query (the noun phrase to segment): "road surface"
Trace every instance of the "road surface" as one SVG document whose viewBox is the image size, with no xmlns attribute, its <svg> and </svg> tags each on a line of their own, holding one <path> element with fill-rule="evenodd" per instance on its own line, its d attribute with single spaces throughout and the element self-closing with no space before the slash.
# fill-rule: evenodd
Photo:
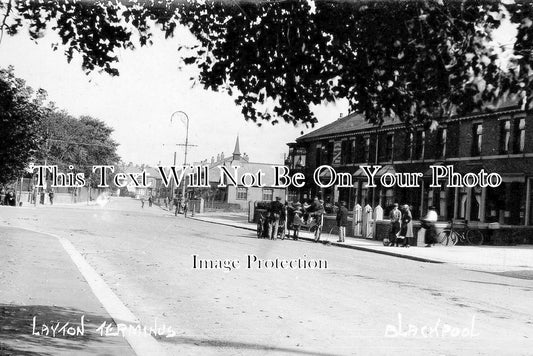
<svg viewBox="0 0 533 356">
<path fill-rule="evenodd" d="M 0 224 L 33 229 L 66 238 L 134 315 L 146 326 L 163 325 L 173 331 L 156 339 L 169 355 L 512 355 L 533 355 L 533 281 L 464 269 L 448 264 L 434 264 L 299 241 L 259 240 L 249 231 L 177 217 L 155 206 L 142 209 L 139 202 L 128 198 L 114 198 L 105 206 L 0 208 Z M 300 259 L 312 265 L 327 264 L 327 268 L 288 268 L 286 261 Z M 209 268 L 193 268 L 195 257 L 210 262 Z M 255 262 L 247 269 L 247 255 L 262 261 L 262 268 Z M 265 268 L 276 260 L 286 268 Z M 225 261 L 228 268 L 217 268 Z"/>
</svg>

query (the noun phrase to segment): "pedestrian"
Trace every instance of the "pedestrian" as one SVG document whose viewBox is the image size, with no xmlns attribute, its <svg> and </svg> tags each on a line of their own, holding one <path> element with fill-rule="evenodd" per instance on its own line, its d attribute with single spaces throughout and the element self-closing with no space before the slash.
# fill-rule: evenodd
<svg viewBox="0 0 533 356">
<path fill-rule="evenodd" d="M 430 206 L 426 215 L 422 220 L 422 227 L 426 230 L 424 237 L 425 237 L 424 241 L 426 245 L 425 247 L 430 247 L 436 243 L 436 231 L 435 224 L 438 219 L 438 214 L 434 206 Z"/>
<path fill-rule="evenodd" d="M 52 190 L 49 191 L 49 196 L 50 204 L 53 205 L 54 195 L 54 191 Z"/>
<path fill-rule="evenodd" d="M 188 205 L 189 201 L 186 197 L 184 200 L 183 198 L 182 205 L 182 210 L 185 218 L 187 217 Z"/>
<path fill-rule="evenodd" d="M 14 191 L 10 189 L 6 196 L 6 205 L 11 206 L 16 206 L 16 196 Z"/>
<path fill-rule="evenodd" d="M 175 216 L 177 216 L 179 212 L 179 208 L 181 201 L 176 195 L 173 200 L 173 202 L 175 209 Z"/>
<path fill-rule="evenodd" d="M 310 214 L 310 219 L 315 221 L 315 238 L 314 242 L 318 242 L 320 240 L 320 236 L 321 226 L 323 222 L 323 216 L 325 212 L 324 203 L 323 199 L 317 200 L 319 199 L 315 198 L 315 201 L 312 206 L 312 211 Z M 318 201 L 318 204 L 316 204 L 316 201 Z"/>
<path fill-rule="evenodd" d="M 306 208 L 306 213 L 304 214 L 304 218 L 306 223 L 309 223 L 309 220 L 313 218 L 317 218 L 322 214 L 324 213 L 324 209 L 323 202 L 321 199 L 320 201 L 318 197 L 315 197 L 311 205 Z"/>
<path fill-rule="evenodd" d="M 41 188 L 40 197 L 40 204 L 44 205 L 45 203 L 45 192 L 43 188 Z"/>
<path fill-rule="evenodd" d="M 4 205 L 5 204 L 6 196 L 6 192 L 4 188 L 5 187 L 0 187 L 0 205 Z"/>
<path fill-rule="evenodd" d="M 339 229 L 339 240 L 336 242 L 345 242 L 346 228 L 348 221 L 348 210 L 346 207 L 346 202 L 341 200 L 340 205 L 340 206 L 337 212 L 337 225 Z"/>
<path fill-rule="evenodd" d="M 412 215 L 408 204 L 403 205 L 401 210 L 402 214 L 400 231 L 398 237 L 401 243 L 403 241 L 402 247 L 409 247 L 409 243 L 408 239 L 413 236 L 412 221 Z"/>
<path fill-rule="evenodd" d="M 398 203 L 394 203 L 393 209 L 391 211 L 389 215 L 390 221 L 390 241 L 389 246 L 394 246 L 398 247 L 398 240 L 397 235 L 399 234 L 400 230 L 400 226 L 401 222 L 402 214 L 399 209 L 399 205 Z"/>
<path fill-rule="evenodd" d="M 298 241 L 300 228 L 303 223 L 303 222 L 302 218 L 303 214 L 302 206 L 300 202 L 296 202 L 293 209 L 292 225 L 293 231 L 293 239 Z"/>
<path fill-rule="evenodd" d="M 277 237 L 279 226 L 280 218 L 282 214 L 284 207 L 281 201 L 281 197 L 276 197 L 276 200 L 271 203 L 270 208 L 270 213 L 269 234 L 269 238 L 273 240 L 278 238 Z"/>
<path fill-rule="evenodd" d="M 288 221 L 288 210 L 289 206 L 287 200 L 283 205 L 283 209 L 281 210 L 280 219 L 280 225 L 278 230 L 278 234 L 281 239 L 284 240 L 287 229 Z"/>
<path fill-rule="evenodd" d="M 153 197 L 150 195 L 148 199 L 149 205 L 149 207 L 152 207 L 153 201 Z"/>
<path fill-rule="evenodd" d="M 141 208 L 144 208 L 145 200 L 144 202 L 144 197 L 141 197 Z"/>
</svg>

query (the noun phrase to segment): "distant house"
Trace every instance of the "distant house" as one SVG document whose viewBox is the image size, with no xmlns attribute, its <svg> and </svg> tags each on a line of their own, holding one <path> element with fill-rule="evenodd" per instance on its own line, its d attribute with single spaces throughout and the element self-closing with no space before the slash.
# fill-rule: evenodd
<svg viewBox="0 0 533 356">
<path fill-rule="evenodd" d="M 126 187 L 127 191 L 132 195 L 134 195 L 136 199 L 145 198 L 145 199 L 151 196 L 155 198 L 161 196 L 160 192 L 162 188 L 162 180 L 160 176 L 159 172 L 156 168 L 142 165 L 141 166 L 133 165 L 129 165 L 124 168 L 124 173 L 128 174 L 133 173 L 141 174 L 144 170 L 146 173 L 146 182 L 148 186 L 147 188 L 141 187 L 136 187 L 132 179 L 128 176 L 128 183 Z M 138 178 L 139 181 L 142 178 Z"/>
<path fill-rule="evenodd" d="M 239 138 L 237 137 L 233 154 L 229 157 L 225 158 L 223 154 L 218 156 L 216 161 L 213 157 L 209 166 L 209 184 L 211 188 L 201 190 L 201 196 L 205 199 L 207 207 L 239 206 L 242 209 L 247 209 L 249 202 L 260 201 L 271 201 L 278 197 L 285 199 L 285 189 L 281 188 L 272 188 L 274 181 L 274 171 L 273 166 L 280 165 L 275 163 L 262 163 L 250 162 L 246 154 L 241 154 L 240 149 Z M 221 166 L 227 167 L 229 172 L 233 173 L 233 166 L 239 167 L 238 171 L 240 176 L 246 173 L 251 173 L 255 175 L 260 170 L 264 173 L 263 180 L 264 187 L 246 187 L 240 184 L 236 186 L 228 183 L 226 178 L 227 187 L 218 187 L 224 177 L 221 173 Z"/>
</svg>

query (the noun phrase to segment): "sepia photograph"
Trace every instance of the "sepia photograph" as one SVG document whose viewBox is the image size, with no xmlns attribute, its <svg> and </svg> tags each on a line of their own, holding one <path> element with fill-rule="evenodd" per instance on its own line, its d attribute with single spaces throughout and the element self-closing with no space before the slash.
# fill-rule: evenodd
<svg viewBox="0 0 533 356">
<path fill-rule="evenodd" d="M 0 0 L 0 356 L 93 356 L 256 355 L 332 356 L 361 355 L 452 356 L 456 355 L 533 356 L 533 0 Z"/>
</svg>

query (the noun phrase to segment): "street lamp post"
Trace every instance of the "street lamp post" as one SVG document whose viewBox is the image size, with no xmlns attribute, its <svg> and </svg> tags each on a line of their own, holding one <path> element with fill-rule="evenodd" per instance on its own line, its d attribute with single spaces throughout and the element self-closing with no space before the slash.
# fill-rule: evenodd
<svg viewBox="0 0 533 356">
<path fill-rule="evenodd" d="M 187 153 L 189 144 L 188 141 L 189 121 L 188 115 L 183 111 L 175 111 L 171 116 L 171 123 L 175 114 L 183 114 L 186 120 L 186 136 L 185 143 L 183 146 L 185 147 L 184 156 L 184 162 L 183 166 L 187 166 Z M 182 187 L 182 199 L 185 199 L 185 186 L 186 182 L 184 179 Z"/>
</svg>

